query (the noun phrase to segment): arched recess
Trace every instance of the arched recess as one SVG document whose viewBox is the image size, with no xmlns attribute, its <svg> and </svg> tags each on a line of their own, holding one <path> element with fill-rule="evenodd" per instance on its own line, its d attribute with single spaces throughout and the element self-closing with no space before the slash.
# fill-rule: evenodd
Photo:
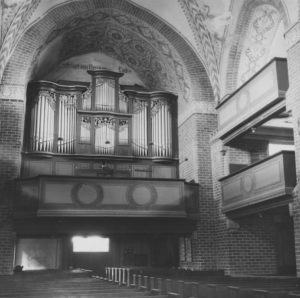
<svg viewBox="0 0 300 298">
<path fill-rule="evenodd" d="M 184 38 L 169 25 L 147 11 L 125 0 L 88 0 L 86 1 L 69 1 L 52 8 L 25 32 L 15 49 L 5 69 L 2 80 L 2 84 L 26 85 L 31 79 L 45 79 L 63 63 L 68 63 L 70 59 L 91 53 L 98 53 L 119 62 L 120 66 L 136 74 L 148 89 L 155 90 L 167 90 L 179 94 L 179 106 L 183 108 L 189 101 L 205 101 L 213 102 L 213 92 L 206 71 L 198 57 Z"/>
<path fill-rule="evenodd" d="M 245 1 L 245 2 L 240 11 L 233 35 L 235 37 L 228 52 L 228 60 L 226 72 L 223 77 L 226 80 L 225 85 L 225 94 L 231 93 L 240 85 L 248 79 L 265 64 L 270 60 L 269 50 L 272 44 L 273 40 L 277 34 L 278 28 L 283 28 L 287 29 L 289 22 L 288 15 L 285 7 L 280 0 L 266 0 L 262 1 L 258 0 L 253 1 Z M 244 69 L 240 69 L 242 65 Z"/>
</svg>

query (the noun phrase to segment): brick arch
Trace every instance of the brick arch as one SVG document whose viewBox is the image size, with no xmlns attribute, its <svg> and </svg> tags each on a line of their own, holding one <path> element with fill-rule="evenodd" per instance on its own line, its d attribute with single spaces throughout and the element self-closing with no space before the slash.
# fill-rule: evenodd
<svg viewBox="0 0 300 298">
<path fill-rule="evenodd" d="M 123 12 L 118 16 L 120 23 L 124 22 L 124 27 L 132 31 L 131 24 L 128 24 L 124 16 L 135 18 L 146 24 L 145 28 L 139 27 L 138 30 L 145 30 L 139 34 L 144 36 L 144 42 L 148 33 L 150 38 L 154 33 L 161 38 L 156 40 L 157 44 L 161 43 L 162 47 L 160 53 L 164 58 L 164 63 L 168 63 L 168 51 L 172 51 L 173 69 L 178 81 L 182 84 L 190 83 L 182 88 L 190 88 L 190 99 L 205 101 L 213 101 L 213 94 L 209 79 L 205 69 L 202 63 L 184 38 L 170 26 L 149 12 L 125 0 L 89 0 L 84 1 L 68 2 L 57 6 L 48 11 L 38 22 L 34 24 L 23 34 L 6 66 L 2 79 L 2 84 L 16 84 L 25 85 L 30 80 L 33 69 L 34 62 L 39 56 L 45 43 L 54 37 L 61 36 L 68 31 L 70 24 L 78 28 L 77 20 L 83 19 L 92 13 L 90 12 L 110 10 L 113 17 L 118 12 Z M 180 77 L 180 73 L 186 72 L 187 76 Z M 188 97 L 184 99 L 188 102 Z M 179 93 L 178 90 L 172 90 Z"/>
<path fill-rule="evenodd" d="M 276 9 L 284 23 L 285 28 L 287 29 L 289 25 L 289 21 L 285 6 L 282 4 L 281 0 L 267 0 L 263 1 L 259 0 L 252 1 L 246 1 L 240 11 L 237 23 L 235 29 L 233 36 L 238 36 L 238 39 L 233 40 L 228 56 L 228 60 L 226 72 L 226 85 L 225 83 L 226 91 L 226 95 L 232 92 L 236 89 L 237 85 L 240 61 L 242 53 L 246 39 L 251 20 L 256 9 L 260 6 L 264 5 L 268 5 L 272 6 Z"/>
</svg>

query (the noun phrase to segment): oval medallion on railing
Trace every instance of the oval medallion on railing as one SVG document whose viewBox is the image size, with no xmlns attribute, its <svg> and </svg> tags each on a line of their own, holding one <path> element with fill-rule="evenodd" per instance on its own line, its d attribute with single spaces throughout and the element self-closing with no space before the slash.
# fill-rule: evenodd
<svg viewBox="0 0 300 298">
<path fill-rule="evenodd" d="M 130 186 L 129 187 L 126 194 L 126 198 L 131 205 L 134 205 L 138 207 L 148 207 L 156 203 L 157 197 L 157 192 L 154 186 L 150 184 L 146 184 L 144 183 L 142 184 L 134 184 Z"/>
<path fill-rule="evenodd" d="M 97 205 L 101 203 L 103 199 L 103 191 L 101 186 L 96 184 L 90 183 L 78 183 L 73 186 L 73 187 L 71 191 L 71 196 L 72 200 L 76 205 L 85 206 L 93 206 Z"/>
<path fill-rule="evenodd" d="M 241 184 L 243 192 L 249 193 L 250 192 L 253 190 L 255 182 L 255 178 L 253 174 L 254 173 L 249 173 L 245 175 L 244 175 L 241 180 Z"/>
</svg>

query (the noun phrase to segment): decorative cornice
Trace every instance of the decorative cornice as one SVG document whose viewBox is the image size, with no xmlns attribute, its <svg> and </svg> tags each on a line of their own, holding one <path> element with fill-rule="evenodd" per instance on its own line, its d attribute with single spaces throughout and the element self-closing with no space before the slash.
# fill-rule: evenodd
<svg viewBox="0 0 300 298">
<path fill-rule="evenodd" d="M 292 25 L 285 33 L 284 35 L 287 43 L 287 50 L 288 50 L 292 47 L 297 43 L 300 41 L 300 21 L 298 21 Z"/>
<path fill-rule="evenodd" d="M 8 85 L 0 84 L 0 99 L 13 99 L 25 101 L 25 86 L 19 85 Z"/>
</svg>

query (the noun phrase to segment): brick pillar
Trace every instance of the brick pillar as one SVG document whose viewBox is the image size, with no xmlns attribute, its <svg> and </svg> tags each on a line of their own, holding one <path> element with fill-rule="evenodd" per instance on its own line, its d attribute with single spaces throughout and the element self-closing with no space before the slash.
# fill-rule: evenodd
<svg viewBox="0 0 300 298">
<path fill-rule="evenodd" d="M 20 154 L 22 144 L 24 108 L 24 87 L 20 86 L 4 85 L 0 85 L 0 274 L 11 274 L 13 267 L 15 240 L 15 234 L 13 230 L 12 205 L 15 187 L 14 179 L 18 177 L 20 170 L 21 158 Z"/>
<path fill-rule="evenodd" d="M 273 225 L 272 216 L 260 215 L 256 214 L 238 219 L 233 220 L 227 217 L 222 211 L 222 198 L 221 185 L 219 179 L 229 174 L 229 163 L 234 162 L 244 164 L 251 163 L 251 152 L 247 149 L 253 149 L 248 146 L 242 146 L 242 148 L 225 147 L 220 139 L 212 139 L 211 143 L 212 165 L 213 182 L 215 214 L 216 221 L 215 224 L 216 252 L 217 270 L 224 270 L 225 275 L 242 274 L 277 274 L 277 268 L 276 252 L 274 240 L 275 237 Z M 258 146 L 261 143 L 256 143 L 254 148 L 255 158 L 257 158 L 257 152 L 260 157 L 264 157 L 266 145 Z"/>
<path fill-rule="evenodd" d="M 225 274 L 230 274 L 229 259 L 228 227 L 228 219 L 222 211 L 222 200 L 221 185 L 219 179 L 229 174 L 229 169 L 228 167 L 230 154 L 229 153 L 229 148 L 223 146 L 223 142 L 218 139 L 211 139 L 211 152 L 212 166 L 213 188 L 214 203 L 216 210 L 216 216 L 215 214 L 216 222 L 215 234 L 216 238 L 216 263 L 217 270 L 224 270 Z"/>
<path fill-rule="evenodd" d="M 216 270 L 216 264 L 215 227 L 215 209 L 213 195 L 210 146 L 210 136 L 216 130 L 217 124 L 217 119 L 216 114 L 210 113 L 203 113 L 199 112 L 193 114 L 182 123 L 179 128 L 179 148 L 181 165 L 180 166 L 180 176 L 188 181 L 193 180 L 199 184 L 199 212 L 195 231 L 190 236 L 191 257 L 185 262 L 180 265 L 197 270 Z"/>
<path fill-rule="evenodd" d="M 297 276 L 300 276 L 300 194 L 299 190 L 300 174 L 300 21 L 298 21 L 286 32 L 285 37 L 288 45 L 287 56 L 288 67 L 289 81 L 289 88 L 286 96 L 287 106 L 287 110 L 291 111 L 293 120 L 294 134 L 295 151 L 297 184 L 295 191 L 294 201 L 292 206 L 293 212 L 294 225 L 295 241 L 296 263 L 297 269 Z"/>
</svg>

